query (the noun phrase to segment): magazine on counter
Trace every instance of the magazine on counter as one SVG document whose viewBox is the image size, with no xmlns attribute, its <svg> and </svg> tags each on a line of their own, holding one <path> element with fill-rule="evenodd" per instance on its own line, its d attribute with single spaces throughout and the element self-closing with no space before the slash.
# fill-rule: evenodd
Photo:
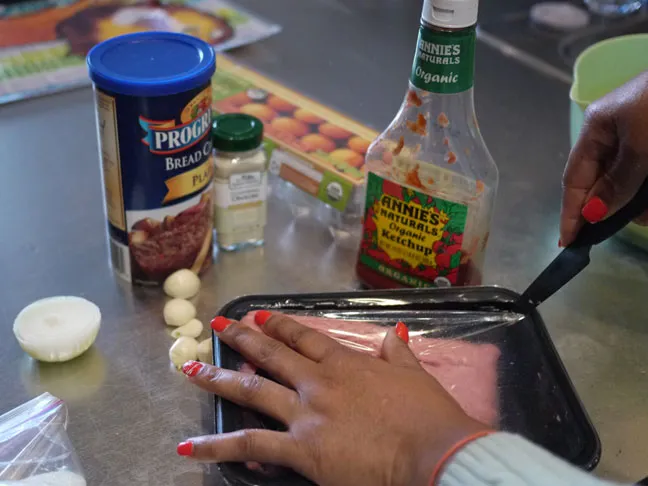
<svg viewBox="0 0 648 486">
<path fill-rule="evenodd" d="M 90 84 L 85 63 L 85 56 L 95 44 L 121 34 L 150 30 L 185 32 L 207 41 L 219 52 L 261 40 L 279 32 L 281 27 L 261 19 L 223 0 L 118 1 L 94 0 L 31 0 L 14 4 L 0 5 L 0 104 L 48 93 L 65 90 Z"/>
</svg>

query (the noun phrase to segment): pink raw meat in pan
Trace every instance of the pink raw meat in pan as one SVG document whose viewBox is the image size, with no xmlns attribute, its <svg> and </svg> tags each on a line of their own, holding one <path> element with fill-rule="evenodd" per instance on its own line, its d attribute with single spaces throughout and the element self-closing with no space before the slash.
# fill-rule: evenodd
<svg viewBox="0 0 648 486">
<path fill-rule="evenodd" d="M 497 375 L 495 366 L 488 366 L 480 367 L 447 365 L 435 366 L 421 362 L 422 367 L 437 380 L 443 387 L 461 406 L 467 415 L 481 422 L 494 427 L 498 425 Z"/>
<path fill-rule="evenodd" d="M 461 406 L 468 415 L 491 426 L 496 426 L 498 420 L 497 363 L 501 352 L 496 346 L 489 344 L 476 344 L 460 340 L 436 339 L 419 336 L 412 332 L 410 347 L 424 369 L 438 380 L 446 390 Z M 360 321 L 347 321 L 339 319 L 307 316 L 290 316 L 295 320 L 306 326 L 316 330 L 355 350 L 378 357 L 386 331 L 384 327 Z M 242 319 L 243 323 L 260 332 L 254 321 L 254 312 L 250 312 Z M 254 367 L 245 363 L 240 371 L 255 372 Z"/>
</svg>

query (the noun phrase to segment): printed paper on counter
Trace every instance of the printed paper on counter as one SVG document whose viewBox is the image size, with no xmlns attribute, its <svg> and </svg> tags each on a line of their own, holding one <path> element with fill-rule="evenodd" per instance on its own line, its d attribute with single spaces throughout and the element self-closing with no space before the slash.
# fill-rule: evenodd
<svg viewBox="0 0 648 486">
<path fill-rule="evenodd" d="M 30 0 L 30 1 L 0 6 L 0 104 L 43 94 L 89 85 L 90 83 L 85 62 L 86 53 L 99 42 L 122 34 L 151 30 L 184 32 L 208 41 L 218 52 L 259 41 L 281 31 L 280 25 L 270 23 L 241 10 L 224 0 L 169 0 L 155 4 L 151 2 L 79 0 Z"/>
</svg>

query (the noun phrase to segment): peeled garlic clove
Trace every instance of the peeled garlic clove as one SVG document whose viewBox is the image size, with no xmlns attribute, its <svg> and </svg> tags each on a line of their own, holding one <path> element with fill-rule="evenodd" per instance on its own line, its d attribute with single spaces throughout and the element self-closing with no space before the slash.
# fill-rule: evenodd
<svg viewBox="0 0 648 486">
<path fill-rule="evenodd" d="M 203 330 L 203 324 L 197 319 L 192 319 L 186 324 L 172 331 L 171 336 L 176 339 L 182 336 L 185 336 L 193 338 L 198 338 L 201 334 Z"/>
<path fill-rule="evenodd" d="M 188 361 L 197 359 L 198 342 L 193 338 L 183 336 L 178 338 L 169 350 L 169 355 L 170 359 L 176 368 L 180 368 Z"/>
<path fill-rule="evenodd" d="M 198 353 L 198 360 L 205 363 L 213 364 L 213 340 L 211 338 L 201 341 L 198 345 L 197 351 Z"/>
<path fill-rule="evenodd" d="M 44 299 L 34 302 L 22 310 L 15 319 L 13 326 L 13 332 L 19 344 L 23 350 L 35 359 L 46 362 L 62 362 L 71 360 L 79 356 L 89 349 L 95 341 L 100 327 L 101 313 L 98 307 L 90 301 L 79 297 L 69 296 L 59 296 Z"/>
<path fill-rule="evenodd" d="M 197 295 L 200 289 L 201 285 L 200 279 L 195 273 L 188 269 L 181 269 L 170 275 L 165 281 L 163 286 L 165 293 L 171 297 L 184 299 L 188 299 Z"/>
<path fill-rule="evenodd" d="M 164 319 L 167 325 L 178 327 L 186 324 L 196 316 L 196 307 L 190 302 L 183 299 L 172 299 L 166 303 L 163 312 Z"/>
</svg>

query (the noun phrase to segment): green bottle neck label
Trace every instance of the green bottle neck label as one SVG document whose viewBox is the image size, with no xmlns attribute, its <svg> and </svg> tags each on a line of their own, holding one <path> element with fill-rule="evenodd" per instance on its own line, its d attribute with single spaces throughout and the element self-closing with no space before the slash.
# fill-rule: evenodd
<svg viewBox="0 0 648 486">
<path fill-rule="evenodd" d="M 475 46 L 476 33 L 474 27 L 458 31 L 446 32 L 434 30 L 425 26 L 420 27 L 416 52 L 411 75 L 411 82 L 416 88 L 434 93 L 445 94 L 451 94 L 465 91 L 473 87 Z"/>
</svg>

